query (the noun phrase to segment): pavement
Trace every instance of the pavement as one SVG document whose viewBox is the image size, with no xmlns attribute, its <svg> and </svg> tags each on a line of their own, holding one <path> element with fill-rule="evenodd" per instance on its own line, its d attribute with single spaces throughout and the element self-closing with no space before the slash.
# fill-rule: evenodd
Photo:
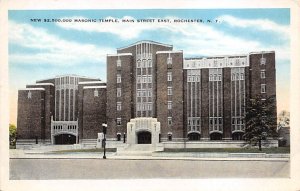
<svg viewBox="0 0 300 191">
<path fill-rule="evenodd" d="M 141 155 L 138 153 L 119 155 L 115 152 L 107 152 L 106 155 L 107 159 L 118 160 L 180 160 L 203 161 L 289 161 L 290 159 L 289 154 L 272 154 L 270 155 L 262 153 L 234 153 L 230 154 L 214 153 L 171 153 L 159 152 Z M 103 152 L 59 152 L 36 150 L 30 150 L 14 149 L 10 149 L 10 159 L 103 159 Z"/>
</svg>

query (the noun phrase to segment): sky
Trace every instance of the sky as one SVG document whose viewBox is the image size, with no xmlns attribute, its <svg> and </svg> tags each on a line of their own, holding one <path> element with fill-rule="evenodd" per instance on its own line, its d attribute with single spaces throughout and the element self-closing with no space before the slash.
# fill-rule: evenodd
<svg viewBox="0 0 300 191">
<path fill-rule="evenodd" d="M 33 84 L 37 80 L 49 78 L 64 74 L 75 74 L 99 78 L 106 82 L 106 55 L 116 53 L 116 48 L 125 46 L 141 40 L 150 40 L 173 45 L 173 50 L 183 50 L 184 57 L 192 57 L 237 54 L 246 54 L 250 52 L 274 50 L 276 55 L 276 67 L 277 101 L 278 112 L 289 109 L 290 73 L 290 9 L 158 9 L 130 10 L 45 10 L 41 11 L 33 10 L 9 10 L 9 72 L 10 94 L 10 123 L 16 124 L 17 114 L 17 89 L 25 88 L 26 84 Z M 202 19 L 202 23 L 174 23 L 175 19 Z M 118 23 L 100 22 L 99 19 L 119 19 Z M 76 19 L 96 19 L 97 22 L 74 22 Z M 138 22 L 137 19 L 155 19 L 155 22 Z M 172 22 L 158 22 L 158 19 L 168 19 Z M 122 22 L 122 19 L 133 20 L 136 22 Z M 54 19 L 55 22 L 45 22 Z M 61 21 L 73 21 L 71 22 L 56 22 Z M 41 19 L 39 22 L 33 19 Z"/>
</svg>

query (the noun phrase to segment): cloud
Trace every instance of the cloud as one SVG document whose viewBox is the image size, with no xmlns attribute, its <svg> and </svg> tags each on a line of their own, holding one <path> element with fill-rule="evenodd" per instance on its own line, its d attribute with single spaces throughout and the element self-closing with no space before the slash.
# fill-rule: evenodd
<svg viewBox="0 0 300 191">
<path fill-rule="evenodd" d="M 280 45 L 275 45 L 263 43 L 257 40 L 245 39 L 242 34 L 238 36 L 234 36 L 221 30 L 212 24 L 194 23 L 160 23 L 156 22 L 150 23 L 109 23 L 105 22 L 101 23 L 81 22 L 63 22 L 55 24 L 63 29 L 90 32 L 114 34 L 123 40 L 139 39 L 143 33 L 151 31 L 160 31 L 168 34 L 168 38 L 165 39 L 164 42 L 173 44 L 175 48 L 184 50 L 185 56 L 192 56 L 203 55 L 208 56 L 217 55 L 247 53 L 254 51 L 262 51 L 275 50 L 277 59 L 285 60 L 289 60 L 290 54 L 289 44 L 287 39 L 287 43 Z M 51 34 L 46 29 L 34 27 L 28 24 L 22 24 L 11 21 L 9 23 L 9 42 L 28 49 L 37 51 L 22 53 L 11 53 L 9 58 L 11 63 L 40 64 L 65 65 L 73 65 L 85 63 L 105 63 L 106 54 L 115 52 L 115 48 L 110 48 L 98 46 L 91 44 L 82 44 L 77 42 L 65 40 L 55 35 Z M 257 30 L 288 34 L 288 26 L 280 25 L 269 20 L 263 19 L 242 19 L 228 15 L 224 15 L 217 18 L 234 27 L 253 27 Z M 72 17 L 66 17 L 61 19 L 88 19 L 81 16 L 74 16 Z M 135 19 L 129 15 L 118 19 Z M 172 20 L 179 18 L 173 17 L 166 17 L 164 18 Z M 112 16 L 105 19 L 115 19 Z"/>
<path fill-rule="evenodd" d="M 274 22 L 270 20 L 266 19 L 243 19 L 231 16 L 232 15 L 223 15 L 219 17 L 218 18 L 219 21 L 224 22 L 230 25 L 230 26 L 244 28 L 252 28 L 256 30 L 263 31 L 267 31 L 274 32 L 284 37 L 289 37 L 290 35 L 289 26 L 285 25 L 281 25 Z"/>
<path fill-rule="evenodd" d="M 10 63 L 29 64 L 40 64 L 65 65 L 73 65 L 85 63 L 91 63 L 104 62 L 106 54 L 114 51 L 113 49 L 105 47 L 101 47 L 90 44 L 83 44 L 76 42 L 68 41 L 61 38 L 55 35 L 51 34 L 46 30 L 42 28 L 34 27 L 28 24 L 21 24 L 10 20 L 9 25 L 9 43 L 19 46 L 31 51 L 26 51 L 26 53 L 10 53 L 9 58 Z"/>
<path fill-rule="evenodd" d="M 289 50 L 288 43 L 278 46 L 272 46 L 270 42 L 267 46 L 266 44 L 256 40 L 247 39 L 243 38 L 242 34 L 239 36 L 233 36 L 232 34 L 223 32 L 220 28 L 216 28 L 213 24 L 195 23 L 160 23 L 156 22 L 150 23 L 136 23 L 138 22 L 130 23 L 92 23 L 73 22 L 69 23 L 57 23 L 58 26 L 68 30 L 76 30 L 89 32 L 110 33 L 115 35 L 124 40 L 129 40 L 137 38 L 140 38 L 142 33 L 152 31 L 160 31 L 168 33 L 168 39 L 164 39 L 175 46 L 173 47 L 184 50 L 185 56 L 194 55 L 204 55 L 208 56 L 215 55 L 247 53 L 254 51 L 262 51 L 275 50 L 278 59 L 289 59 Z M 279 33 L 283 32 L 286 36 L 288 33 L 288 27 L 279 25 L 269 20 L 247 20 L 234 17 L 228 15 L 224 15 L 217 19 L 221 19 L 225 22 L 235 27 L 253 27 L 255 26 L 257 30 L 269 31 Z M 88 19 L 81 16 L 74 16 L 72 17 L 61 18 L 63 19 Z M 118 18 L 119 20 L 126 19 L 131 19 L 136 20 L 136 18 L 130 16 L 126 16 L 122 18 Z M 164 19 L 174 20 L 179 18 L 173 17 L 165 17 Z M 112 17 L 108 17 L 105 19 L 117 19 Z M 153 19 L 157 22 L 157 18 L 148 18 Z M 257 27 L 259 25 L 263 25 L 261 27 Z"/>
</svg>

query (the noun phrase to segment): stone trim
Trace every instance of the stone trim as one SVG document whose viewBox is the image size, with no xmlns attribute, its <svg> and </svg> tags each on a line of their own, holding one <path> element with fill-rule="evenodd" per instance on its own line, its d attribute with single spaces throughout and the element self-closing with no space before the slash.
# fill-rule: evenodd
<svg viewBox="0 0 300 191">
<path fill-rule="evenodd" d="M 96 89 L 94 88 L 99 89 L 106 89 L 107 86 L 86 86 L 82 88 L 85 89 Z"/>
<path fill-rule="evenodd" d="M 24 90 L 27 91 L 25 90 L 34 91 L 34 90 L 41 91 L 45 91 L 45 88 L 21 88 L 23 89 L 18 89 L 24 91 Z"/>
</svg>

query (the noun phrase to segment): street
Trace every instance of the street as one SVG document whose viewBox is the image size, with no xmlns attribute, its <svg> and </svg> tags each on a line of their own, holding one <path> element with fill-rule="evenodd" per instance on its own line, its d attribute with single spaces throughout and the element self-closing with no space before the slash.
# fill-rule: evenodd
<svg viewBox="0 0 300 191">
<path fill-rule="evenodd" d="M 143 160 L 97 159 L 10 159 L 10 180 L 35 180 L 68 179 L 113 179 L 160 178 L 278 178 L 289 177 L 290 169 L 290 161 L 240 161 L 236 160 L 230 161 L 216 161 L 174 160 Z"/>
</svg>

